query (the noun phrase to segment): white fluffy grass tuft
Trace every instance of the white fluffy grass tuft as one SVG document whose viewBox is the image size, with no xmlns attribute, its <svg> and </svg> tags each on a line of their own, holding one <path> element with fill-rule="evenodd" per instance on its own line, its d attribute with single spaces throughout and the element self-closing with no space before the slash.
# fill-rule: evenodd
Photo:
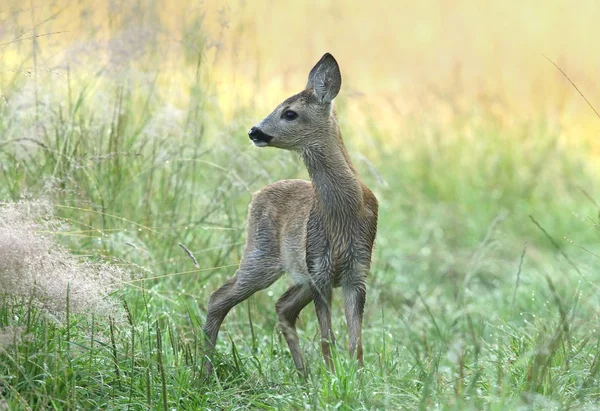
<svg viewBox="0 0 600 411">
<path fill-rule="evenodd" d="M 53 233 L 66 229 L 52 215 L 52 209 L 49 203 L 37 201 L 20 201 L 22 202 L 0 203 L 0 297 L 27 301 L 33 297 L 32 301 L 46 309 L 52 314 L 60 316 L 66 312 L 67 308 L 74 313 L 100 313 L 104 315 L 118 315 L 122 310 L 118 301 L 109 295 L 118 287 L 123 277 L 121 269 L 111 264 L 86 261 L 74 256 L 67 249 L 55 243 Z"/>
</svg>

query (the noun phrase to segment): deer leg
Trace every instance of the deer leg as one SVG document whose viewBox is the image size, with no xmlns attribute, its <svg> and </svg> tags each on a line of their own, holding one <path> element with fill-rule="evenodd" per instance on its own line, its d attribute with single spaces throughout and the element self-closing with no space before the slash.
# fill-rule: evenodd
<svg viewBox="0 0 600 411">
<path fill-rule="evenodd" d="M 343 292 L 345 300 L 345 313 L 349 335 L 349 349 L 350 355 L 352 358 L 355 354 L 361 368 L 363 365 L 362 328 L 362 322 L 364 309 L 366 298 L 366 292 L 364 284 L 351 284 L 343 287 Z"/>
<path fill-rule="evenodd" d="M 304 375 L 306 371 L 304 364 L 302 355 L 299 344 L 299 340 L 296 329 L 296 321 L 302 309 L 312 301 L 312 296 L 310 288 L 307 284 L 297 284 L 290 287 L 279 299 L 276 304 L 276 311 L 278 315 L 280 326 L 286 340 L 294 362 L 299 374 Z"/>
<path fill-rule="evenodd" d="M 330 283 L 325 286 L 321 287 L 310 286 L 314 303 L 319 326 L 321 339 L 321 348 L 324 359 L 328 367 L 331 371 L 335 371 L 332 358 L 330 344 L 335 345 L 335 337 L 332 329 L 331 310 L 332 288 Z"/>
<path fill-rule="evenodd" d="M 205 324 L 203 328 L 205 336 L 205 362 L 204 367 L 207 375 L 212 372 L 212 363 L 210 362 L 215 346 L 220 327 L 226 316 L 233 307 L 247 299 L 256 292 L 269 286 L 277 279 L 281 276 L 282 272 L 278 270 L 257 271 L 243 262 L 234 276 L 212 294 L 209 301 L 208 310 Z"/>
</svg>

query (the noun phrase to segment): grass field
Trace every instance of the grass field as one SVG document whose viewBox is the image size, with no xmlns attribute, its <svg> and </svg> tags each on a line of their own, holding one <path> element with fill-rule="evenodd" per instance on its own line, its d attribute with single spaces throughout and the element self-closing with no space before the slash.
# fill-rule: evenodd
<svg viewBox="0 0 600 411">
<path fill-rule="evenodd" d="M 7 409 L 594 409 L 600 408 L 600 143 L 600 118 L 544 55 L 559 65 L 595 107 L 600 109 L 598 37 L 600 12 L 594 2 L 548 2 L 542 10 L 512 1 L 513 7 L 467 1 L 345 5 L 340 1 L 286 4 L 261 1 L 191 4 L 181 1 L 19 3 L 8 0 L 0 8 L 0 408 Z M 288 277 L 235 308 L 226 319 L 219 337 L 215 373 L 209 381 L 201 376 L 203 326 L 209 294 L 234 273 L 243 248 L 246 213 L 251 193 L 276 180 L 308 176 L 299 159 L 287 152 L 251 147 L 246 131 L 283 99 L 304 87 L 308 70 L 326 50 L 340 61 L 344 82 L 336 105 L 345 140 L 360 175 L 380 200 L 380 217 L 364 322 L 365 368 L 359 373 L 346 352 L 346 328 L 339 292 L 334 295 L 334 328 L 339 341 L 335 375 L 326 371 L 320 352 L 314 309 L 308 307 L 299 318 L 299 336 L 311 372 L 306 382 L 297 378 L 273 305 L 289 284 Z"/>
</svg>

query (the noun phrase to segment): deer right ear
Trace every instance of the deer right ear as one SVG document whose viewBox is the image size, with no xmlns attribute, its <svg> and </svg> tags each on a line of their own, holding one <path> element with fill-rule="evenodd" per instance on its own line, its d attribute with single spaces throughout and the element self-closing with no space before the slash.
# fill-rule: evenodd
<svg viewBox="0 0 600 411">
<path fill-rule="evenodd" d="M 308 77 L 307 88 L 311 88 L 314 94 L 321 103 L 330 103 L 337 95 L 341 87 L 341 75 L 339 67 L 335 59 L 330 53 L 326 53 L 313 68 L 310 72 Z"/>
</svg>

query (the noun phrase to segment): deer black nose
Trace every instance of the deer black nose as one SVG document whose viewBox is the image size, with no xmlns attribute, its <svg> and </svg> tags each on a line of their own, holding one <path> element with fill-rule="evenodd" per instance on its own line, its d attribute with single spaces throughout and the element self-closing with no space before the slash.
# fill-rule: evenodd
<svg viewBox="0 0 600 411">
<path fill-rule="evenodd" d="M 260 128 L 256 127 L 252 127 L 249 131 L 248 133 L 249 137 L 256 146 L 262 147 L 268 145 L 270 141 L 271 141 L 273 137 L 269 135 L 264 133 Z"/>
</svg>

